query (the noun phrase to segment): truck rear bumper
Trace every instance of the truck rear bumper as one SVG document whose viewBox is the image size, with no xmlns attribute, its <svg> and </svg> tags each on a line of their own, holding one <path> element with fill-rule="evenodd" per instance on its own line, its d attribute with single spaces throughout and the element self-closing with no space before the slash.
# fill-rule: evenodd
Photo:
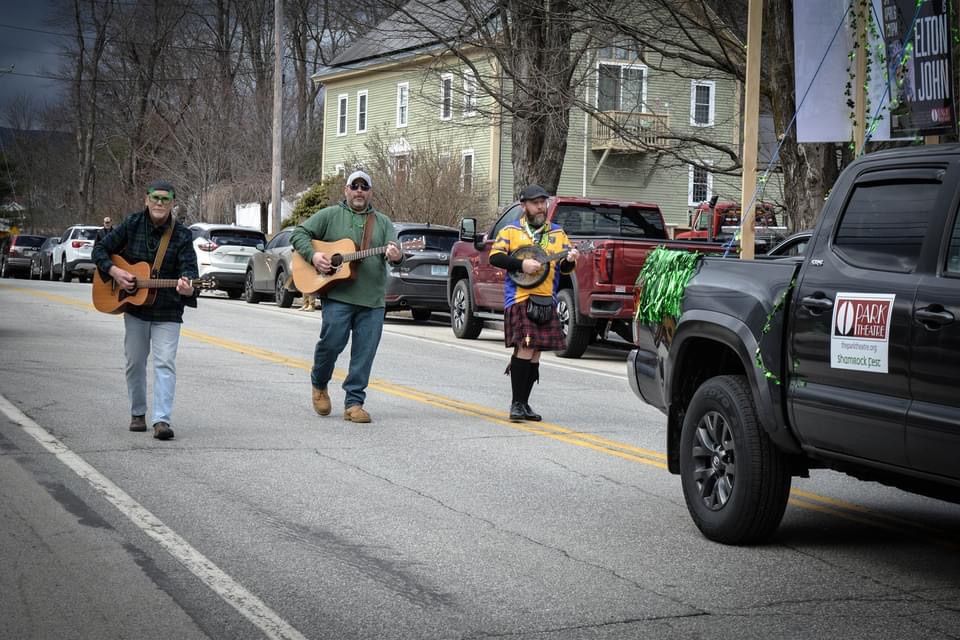
<svg viewBox="0 0 960 640">
<path fill-rule="evenodd" d="M 594 318 L 603 319 L 615 319 L 629 321 L 632 319 L 633 311 L 633 296 L 632 291 L 628 294 L 594 294 L 590 296 L 590 301 L 589 316 Z"/>
</svg>

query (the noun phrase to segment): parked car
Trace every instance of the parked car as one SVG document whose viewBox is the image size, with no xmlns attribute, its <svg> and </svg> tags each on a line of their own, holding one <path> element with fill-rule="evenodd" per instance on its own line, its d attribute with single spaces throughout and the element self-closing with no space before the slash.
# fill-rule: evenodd
<svg viewBox="0 0 960 640">
<path fill-rule="evenodd" d="M 271 296 L 279 307 L 288 308 L 299 294 L 295 289 L 287 289 L 286 282 L 292 272 L 291 266 L 292 246 L 289 240 L 294 228 L 290 227 L 282 230 L 270 240 L 262 250 L 256 250 L 249 260 L 246 268 L 243 293 L 246 302 L 255 304 Z"/>
<path fill-rule="evenodd" d="M 213 277 L 216 281 L 218 288 L 226 292 L 231 299 L 239 298 L 244 291 L 246 270 L 250 257 L 266 245 L 266 236 L 257 228 L 222 224 L 196 223 L 189 227 L 193 235 L 193 244 L 197 257 L 200 278 Z"/>
<path fill-rule="evenodd" d="M 59 242 L 59 236 L 54 236 L 46 239 L 33 256 L 32 255 L 30 266 L 30 278 L 45 279 L 52 279 L 52 255 L 53 249 Z"/>
<path fill-rule="evenodd" d="M 771 249 L 766 255 L 772 257 L 792 257 L 805 255 L 807 245 L 812 235 L 812 230 L 804 230 L 795 233 L 789 236 Z"/>
<path fill-rule="evenodd" d="M 387 312 L 410 310 L 414 319 L 419 322 L 427 322 L 434 311 L 449 312 L 449 304 L 446 291 L 450 256 L 453 245 L 459 238 L 459 231 L 452 227 L 423 223 L 394 223 L 400 243 L 423 237 L 424 249 L 406 252 L 404 260 L 399 266 L 389 266 L 385 297 Z"/>
<path fill-rule="evenodd" d="M 52 259 L 52 270 L 51 279 L 58 277 L 64 282 L 70 282 L 75 275 L 82 280 L 91 280 L 96 267 L 91 257 L 92 248 L 98 232 L 102 227 L 89 225 L 75 225 L 67 228 L 61 236 L 58 244 L 53 248 Z"/>
<path fill-rule="evenodd" d="M 0 258 L 0 277 L 9 277 L 14 274 L 29 275 L 32 257 L 47 238 L 43 236 L 22 234 L 13 236 L 4 244 Z"/>
</svg>

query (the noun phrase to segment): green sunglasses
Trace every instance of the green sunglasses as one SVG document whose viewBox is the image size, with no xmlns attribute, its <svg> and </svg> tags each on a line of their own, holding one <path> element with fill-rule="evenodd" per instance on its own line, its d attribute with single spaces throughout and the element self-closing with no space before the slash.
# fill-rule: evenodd
<svg viewBox="0 0 960 640">
<path fill-rule="evenodd" d="M 151 194 L 148 196 L 151 201 L 155 203 L 166 204 L 172 201 L 174 197 L 167 195 L 161 195 Z"/>
</svg>

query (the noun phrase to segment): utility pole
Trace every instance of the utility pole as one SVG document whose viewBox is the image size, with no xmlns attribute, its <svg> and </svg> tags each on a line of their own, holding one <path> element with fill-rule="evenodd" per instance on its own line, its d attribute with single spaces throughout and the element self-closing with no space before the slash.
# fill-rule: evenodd
<svg viewBox="0 0 960 640">
<path fill-rule="evenodd" d="M 744 113 L 744 130 L 741 211 L 741 259 L 753 260 L 755 251 L 755 216 L 756 204 L 754 197 L 756 190 L 756 173 L 758 158 L 759 134 L 759 91 L 762 26 L 763 0 L 749 0 Z"/>
<path fill-rule="evenodd" d="M 272 190 L 271 199 L 272 205 L 271 230 L 274 235 L 280 231 L 282 211 L 282 84 L 283 22 L 283 0 L 274 0 L 275 7 L 274 50 L 275 61 L 274 68 L 273 97 L 273 131 L 272 154 Z"/>
</svg>

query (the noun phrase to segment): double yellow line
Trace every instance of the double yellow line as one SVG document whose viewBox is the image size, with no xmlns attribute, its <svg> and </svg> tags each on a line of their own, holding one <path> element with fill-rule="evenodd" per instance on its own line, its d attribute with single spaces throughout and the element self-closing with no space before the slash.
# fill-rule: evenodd
<svg viewBox="0 0 960 640">
<path fill-rule="evenodd" d="M 665 454 L 605 438 L 594 434 L 573 430 L 548 422 L 510 422 L 506 412 L 374 378 L 369 384 L 369 388 L 394 396 L 487 421 L 516 430 L 552 439 L 664 470 L 667 468 Z M 922 538 L 953 550 L 960 548 L 960 544 L 952 542 L 952 532 L 880 512 L 858 505 L 798 489 L 792 489 L 790 499 L 792 506 L 883 529 Z M 312 367 L 312 361 L 283 355 L 273 351 L 183 328 L 180 334 L 191 339 L 255 358 L 262 361 L 309 371 Z M 92 305 L 75 299 L 26 288 L 0 285 L 38 297 L 95 311 Z M 341 381 L 346 374 L 337 368 L 334 373 L 334 380 Z"/>
</svg>

